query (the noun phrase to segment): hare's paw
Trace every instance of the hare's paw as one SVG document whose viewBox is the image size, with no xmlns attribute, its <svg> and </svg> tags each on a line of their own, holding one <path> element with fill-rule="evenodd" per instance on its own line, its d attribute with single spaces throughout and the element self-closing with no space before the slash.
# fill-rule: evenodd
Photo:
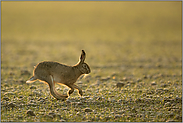
<svg viewBox="0 0 183 123">
<path fill-rule="evenodd" d="M 74 89 L 72 89 L 68 91 L 68 95 L 72 94 L 74 91 Z"/>
<path fill-rule="evenodd" d="M 68 95 L 63 95 L 65 96 L 64 99 L 68 98 Z"/>
<path fill-rule="evenodd" d="M 66 101 L 66 97 L 64 100 L 64 98 L 62 99 L 58 99 L 56 100 Z"/>
<path fill-rule="evenodd" d="M 55 98 L 58 100 L 65 101 L 68 97 L 68 95 L 63 95 L 62 98 Z"/>
<path fill-rule="evenodd" d="M 79 90 L 79 95 L 82 96 L 83 96 L 83 94 L 82 90 Z"/>
</svg>

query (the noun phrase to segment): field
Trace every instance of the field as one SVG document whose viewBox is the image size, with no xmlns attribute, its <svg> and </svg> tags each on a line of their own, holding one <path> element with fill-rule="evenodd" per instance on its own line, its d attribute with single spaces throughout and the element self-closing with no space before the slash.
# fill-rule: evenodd
<svg viewBox="0 0 183 123">
<path fill-rule="evenodd" d="M 182 38 L 182 33 L 181 22 L 182 24 L 181 2 L 9 2 L 2 1 L 1 4 L 1 18 L 2 26 L 1 30 L 2 34 L 1 41 L 1 122 L 98 122 L 167 122 L 169 121 L 182 122 Z M 57 61 L 64 64 L 73 65 L 78 62 L 82 48 L 86 53 L 86 61 L 89 65 L 91 69 L 91 73 L 78 79 L 76 84 L 82 88 L 84 93 L 82 97 L 78 96 L 77 89 L 66 101 L 57 100 L 50 95 L 49 89 L 47 84 L 37 81 L 30 84 L 25 83 L 31 76 L 35 65 L 42 61 Z M 56 88 L 59 93 L 66 94 L 69 88 L 65 86 L 57 85 Z"/>
</svg>

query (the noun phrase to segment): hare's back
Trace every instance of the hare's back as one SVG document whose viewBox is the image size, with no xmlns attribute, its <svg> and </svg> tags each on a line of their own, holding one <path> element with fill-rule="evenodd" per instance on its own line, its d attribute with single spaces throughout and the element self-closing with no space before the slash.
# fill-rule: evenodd
<svg viewBox="0 0 183 123">
<path fill-rule="evenodd" d="M 62 71 L 66 69 L 69 69 L 71 67 L 63 64 L 57 63 L 59 62 L 48 61 L 44 61 L 39 63 L 38 64 L 35 69 L 36 70 L 40 70 L 38 69 L 44 70 L 42 69 L 50 71 L 51 73 L 51 71 L 54 72 L 54 71 L 57 72 L 61 70 Z"/>
<path fill-rule="evenodd" d="M 60 64 L 60 63 L 48 61 L 44 61 L 39 63 L 38 63 L 35 68 L 38 69 L 49 69 L 54 67 Z"/>
</svg>

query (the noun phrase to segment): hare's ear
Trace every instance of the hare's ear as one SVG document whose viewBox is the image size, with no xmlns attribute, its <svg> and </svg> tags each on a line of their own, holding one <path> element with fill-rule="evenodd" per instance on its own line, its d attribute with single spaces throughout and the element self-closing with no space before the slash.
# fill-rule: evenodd
<svg viewBox="0 0 183 123">
<path fill-rule="evenodd" d="M 80 62 L 84 62 L 86 55 L 84 50 L 82 50 L 81 57 L 80 58 Z"/>
</svg>

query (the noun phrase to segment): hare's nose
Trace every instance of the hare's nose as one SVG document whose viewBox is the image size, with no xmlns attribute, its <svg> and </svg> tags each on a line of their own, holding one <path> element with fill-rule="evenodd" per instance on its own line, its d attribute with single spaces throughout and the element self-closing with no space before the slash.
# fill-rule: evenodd
<svg viewBox="0 0 183 123">
<path fill-rule="evenodd" d="M 91 72 L 90 68 L 87 74 L 91 73 Z"/>
</svg>

